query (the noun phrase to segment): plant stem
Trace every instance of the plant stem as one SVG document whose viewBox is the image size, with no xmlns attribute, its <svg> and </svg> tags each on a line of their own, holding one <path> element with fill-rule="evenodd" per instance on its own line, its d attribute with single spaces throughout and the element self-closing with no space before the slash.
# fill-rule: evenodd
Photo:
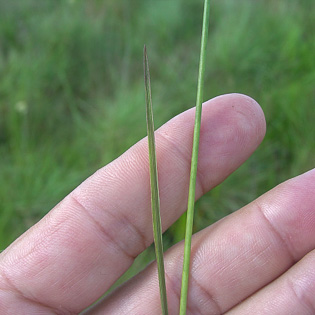
<svg viewBox="0 0 315 315">
<path fill-rule="evenodd" d="M 153 229 L 155 248 L 158 272 L 162 313 L 164 315 L 168 314 L 167 300 L 165 280 L 165 275 L 163 253 L 162 230 L 161 226 L 160 205 L 158 182 L 158 178 L 156 156 L 155 146 L 154 127 L 153 113 L 151 91 L 149 64 L 146 50 L 146 46 L 144 46 L 144 77 L 145 85 L 146 107 L 147 130 L 148 136 L 149 155 L 150 167 L 150 175 L 151 197 L 152 218 L 153 222 Z"/>
<path fill-rule="evenodd" d="M 192 154 L 190 178 L 188 201 L 187 214 L 185 238 L 184 257 L 183 265 L 182 282 L 180 304 L 180 315 L 184 315 L 186 314 L 189 277 L 191 247 L 192 230 L 193 228 L 195 193 L 198 159 L 198 155 L 200 132 L 201 118 L 203 95 L 205 68 L 206 47 L 207 45 L 209 23 L 210 9 L 210 0 L 205 0 L 204 5 L 204 10 L 202 31 L 201 46 L 197 92 L 196 107 Z"/>
</svg>

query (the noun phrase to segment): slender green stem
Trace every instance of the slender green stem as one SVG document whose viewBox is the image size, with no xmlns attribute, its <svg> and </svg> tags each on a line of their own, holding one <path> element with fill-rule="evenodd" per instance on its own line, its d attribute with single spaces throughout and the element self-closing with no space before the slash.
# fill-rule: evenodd
<svg viewBox="0 0 315 315">
<path fill-rule="evenodd" d="M 152 218 L 153 222 L 153 229 L 155 248 L 158 272 L 162 313 L 164 315 L 168 315 L 167 301 L 164 264 L 163 253 L 162 230 L 161 226 L 160 205 L 158 182 L 158 178 L 156 156 L 155 147 L 154 126 L 150 79 L 148 58 L 146 50 L 146 46 L 144 46 L 144 77 L 145 85 L 146 107 L 147 130 L 148 136 L 149 155 L 150 167 L 150 175 L 151 197 Z"/>
<path fill-rule="evenodd" d="M 196 105 L 195 121 L 193 141 L 193 145 L 190 178 L 187 214 L 185 238 L 184 257 L 183 265 L 182 282 L 180 304 L 180 315 L 186 315 L 189 274 L 190 264 L 191 243 L 193 224 L 194 213 L 195 193 L 197 170 L 200 132 L 201 118 L 203 94 L 205 67 L 205 59 L 209 25 L 210 7 L 210 0 L 205 0 L 204 5 L 203 25 L 202 30 L 201 47 L 199 69 L 198 83 Z"/>
</svg>

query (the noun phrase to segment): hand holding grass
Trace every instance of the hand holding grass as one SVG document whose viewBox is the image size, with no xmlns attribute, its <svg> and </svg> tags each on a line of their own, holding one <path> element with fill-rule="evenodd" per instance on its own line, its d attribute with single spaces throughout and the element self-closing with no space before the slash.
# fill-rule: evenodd
<svg viewBox="0 0 315 315">
<path fill-rule="evenodd" d="M 149 176 L 147 166 L 147 139 L 143 139 L 120 157 L 90 177 L 60 203 L 42 220 L 23 235 L 0 255 L 0 314 L 37 314 L 77 314 L 102 295 L 131 264 L 136 256 L 152 243 L 152 228 L 150 206 Z M 220 314 L 230 311 L 230 314 L 311 314 L 314 309 L 315 281 L 314 267 L 315 229 L 315 171 L 310 171 L 277 187 L 247 206 L 195 235 L 192 240 L 191 275 L 187 306 L 189 314 Z M 248 97 L 234 94 L 216 98 L 204 104 L 200 138 L 199 159 L 196 193 L 197 198 L 221 182 L 247 159 L 264 137 L 265 124 L 262 112 L 258 105 Z M 194 117 L 194 108 L 174 118 L 156 132 L 157 157 L 159 168 L 162 226 L 167 229 L 184 211 L 186 207 Z M 94 309 L 90 314 L 160 314 L 160 301 L 156 265 L 152 263 L 147 269 L 115 291 Z M 170 314 L 178 314 L 181 279 L 183 243 L 176 245 L 165 253 L 166 281 Z"/>
</svg>

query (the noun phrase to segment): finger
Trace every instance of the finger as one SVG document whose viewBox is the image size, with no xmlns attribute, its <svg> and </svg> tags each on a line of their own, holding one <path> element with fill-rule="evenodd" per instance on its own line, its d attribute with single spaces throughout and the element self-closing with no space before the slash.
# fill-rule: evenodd
<svg viewBox="0 0 315 315">
<path fill-rule="evenodd" d="M 2 255 L 2 269 L 0 273 L 4 275 L 9 287 L 13 287 L 30 299 L 52 307 L 77 312 L 95 300 L 110 287 L 113 283 L 132 263 L 134 258 L 152 242 L 152 232 L 150 204 L 150 195 L 147 152 L 147 143 L 145 139 L 138 143 L 119 158 L 93 175 L 67 197 L 45 218 L 19 240 Z M 199 173 L 196 193 L 197 197 L 219 183 L 248 158 L 262 140 L 265 129 L 265 121 L 261 110 L 255 101 L 245 96 L 234 94 L 216 98 L 204 104 L 200 143 Z M 160 187 L 162 224 L 165 229 L 181 215 L 186 207 L 194 117 L 194 108 L 176 117 L 159 129 L 156 140 Z"/>
<path fill-rule="evenodd" d="M 282 274 L 309 252 L 315 248 L 315 169 L 280 185 L 247 206 L 193 236 L 192 245 L 192 261 L 188 301 L 188 314 L 222 314 L 274 280 Z M 104 300 L 94 310 L 93 314 L 159 314 L 160 308 L 158 283 L 155 265 L 152 265 L 143 272 Z M 166 265 L 168 301 L 171 314 L 178 314 L 181 279 L 183 248 L 183 243 L 179 243 L 166 253 L 165 261 Z M 240 312 L 240 314 L 257 314 L 253 313 Z M 312 282 L 312 291 L 315 286 Z"/>
<path fill-rule="evenodd" d="M 315 260 L 315 252 L 314 250 L 307 255 L 282 276 L 253 295 L 227 313 L 228 315 L 257 314 L 265 315 L 274 314 L 290 314 L 294 315 L 296 314 L 311 315 L 315 314 Z"/>
</svg>

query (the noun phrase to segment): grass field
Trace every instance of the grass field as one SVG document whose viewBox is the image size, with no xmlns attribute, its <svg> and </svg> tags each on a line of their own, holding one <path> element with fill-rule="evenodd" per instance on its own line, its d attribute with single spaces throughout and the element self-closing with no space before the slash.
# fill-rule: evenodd
<svg viewBox="0 0 315 315">
<path fill-rule="evenodd" d="M 8 244 L 47 213 L 52 207 L 89 175 L 118 156 L 146 134 L 142 58 L 143 43 L 147 44 L 149 52 L 156 126 L 159 126 L 175 115 L 194 105 L 195 100 L 203 1 L 180 0 L 164 1 L 143 0 L 121 1 L 46 0 L 0 1 L 0 201 L 0 249 L 4 249 Z M 225 182 L 203 197 L 197 204 L 195 224 L 196 231 L 237 209 L 284 180 L 314 167 L 315 103 L 314 15 L 315 3 L 311 0 L 264 0 L 221 0 L 212 2 L 205 91 L 206 99 L 225 93 L 236 92 L 248 94 L 261 104 L 267 118 L 267 133 L 263 144 L 246 163 Z M 184 227 L 182 218 L 166 232 L 166 247 L 182 239 Z M 140 260 L 145 263 L 152 256 L 145 254 Z"/>
</svg>

